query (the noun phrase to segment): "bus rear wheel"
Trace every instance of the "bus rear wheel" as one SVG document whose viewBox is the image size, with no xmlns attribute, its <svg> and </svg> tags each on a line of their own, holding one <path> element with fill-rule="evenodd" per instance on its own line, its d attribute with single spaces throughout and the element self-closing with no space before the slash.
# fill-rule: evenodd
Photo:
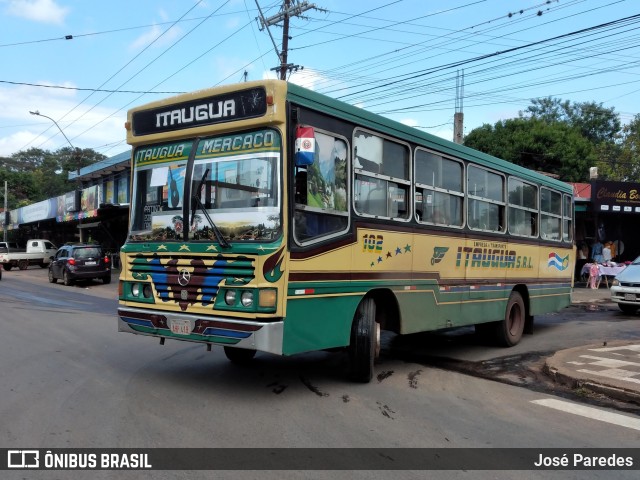
<svg viewBox="0 0 640 480">
<path fill-rule="evenodd" d="M 232 363 L 240 365 L 245 365 L 251 362 L 254 357 L 256 353 L 256 350 L 250 349 L 246 349 L 230 347 L 224 346 L 224 352 L 226 356 Z"/>
<path fill-rule="evenodd" d="M 520 341 L 524 331 L 526 316 L 526 312 L 524 302 L 520 293 L 513 291 L 510 296 L 505 311 L 505 320 L 496 323 L 496 340 L 501 346 L 510 347 L 516 345 Z"/>
<path fill-rule="evenodd" d="M 376 306 L 373 298 L 368 298 L 363 301 L 358 308 L 354 321 L 352 325 L 349 353 L 351 368 L 351 378 L 355 381 L 363 383 L 369 383 L 373 377 L 374 369 L 374 363 L 379 354 L 380 346 L 380 325 L 375 321 L 376 313 Z"/>
</svg>

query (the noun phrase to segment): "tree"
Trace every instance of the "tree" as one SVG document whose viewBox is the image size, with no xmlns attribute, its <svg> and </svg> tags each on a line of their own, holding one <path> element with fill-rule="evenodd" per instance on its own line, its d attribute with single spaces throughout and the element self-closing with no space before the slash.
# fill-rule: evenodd
<svg viewBox="0 0 640 480">
<path fill-rule="evenodd" d="M 54 152 L 33 148 L 15 153 L 9 157 L 0 157 L 0 181 L 6 180 L 10 186 L 8 202 L 11 208 L 27 205 L 63 194 L 76 188 L 76 183 L 68 179 L 70 172 L 107 158 L 91 149 L 73 149 L 69 147 L 64 147 Z"/>
<path fill-rule="evenodd" d="M 612 144 L 604 144 L 599 146 L 598 151 L 598 160 L 597 164 L 599 177 L 614 181 L 627 181 L 640 182 L 640 114 L 637 114 L 632 121 L 624 126 L 616 138 L 616 142 Z"/>
<path fill-rule="evenodd" d="M 573 103 L 555 98 L 547 97 L 532 100 L 530 105 L 524 112 L 520 112 L 520 117 L 538 119 L 548 123 L 565 123 L 578 129 L 583 136 L 595 144 L 606 142 L 613 142 L 621 127 L 621 121 L 614 107 L 608 108 L 603 107 L 602 103 L 590 102 L 581 102 Z"/>
<path fill-rule="evenodd" d="M 486 124 L 479 128 L 471 131 L 465 138 L 465 145 L 522 166 L 541 172 L 555 174 L 565 181 L 581 182 L 587 178 L 589 167 L 595 164 L 596 159 L 594 146 L 578 130 L 563 122 L 548 122 L 540 118 L 521 118 L 498 121 L 494 126 Z"/>
</svg>

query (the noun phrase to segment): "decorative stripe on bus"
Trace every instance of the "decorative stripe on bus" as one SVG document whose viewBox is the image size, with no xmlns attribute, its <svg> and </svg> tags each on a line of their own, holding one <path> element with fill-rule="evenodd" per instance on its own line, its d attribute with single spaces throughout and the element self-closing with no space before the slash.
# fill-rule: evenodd
<svg viewBox="0 0 640 480">
<path fill-rule="evenodd" d="M 377 288 L 386 288 L 398 293 L 421 293 L 430 292 L 444 294 L 507 292 L 514 288 L 518 283 L 505 283 L 483 284 L 472 283 L 464 285 L 450 285 L 444 286 L 436 284 L 418 285 L 390 285 L 386 284 L 365 286 L 361 284 L 353 285 L 347 282 L 336 282 L 332 284 L 317 285 L 312 288 L 301 288 L 297 286 L 289 287 L 287 299 L 294 299 L 309 296 L 316 298 L 343 296 L 364 296 L 369 290 Z M 539 283 L 527 285 L 531 297 L 536 297 L 544 296 L 543 292 L 554 290 L 561 290 L 562 292 L 551 295 L 569 295 L 571 287 L 570 283 Z"/>
<path fill-rule="evenodd" d="M 439 272 L 386 271 L 374 272 L 322 272 L 312 271 L 306 272 L 297 271 L 289 273 L 288 281 L 302 283 L 306 282 L 347 281 L 355 281 L 360 280 L 364 281 L 387 280 L 407 281 L 426 280 L 432 280 L 437 282 L 442 285 L 450 284 L 455 285 L 482 284 L 494 284 L 501 283 L 513 285 L 519 283 L 531 284 L 535 281 L 535 284 L 550 283 L 557 284 L 559 279 L 550 278 L 547 280 L 536 277 L 497 277 L 481 279 L 459 277 L 441 278 Z M 564 283 L 569 283 L 564 279 L 560 279 Z"/>
</svg>

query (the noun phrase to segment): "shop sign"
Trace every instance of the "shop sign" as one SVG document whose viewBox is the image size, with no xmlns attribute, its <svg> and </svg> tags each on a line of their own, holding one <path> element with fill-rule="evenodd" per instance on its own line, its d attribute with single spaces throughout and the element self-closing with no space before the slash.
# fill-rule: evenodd
<svg viewBox="0 0 640 480">
<path fill-rule="evenodd" d="M 595 181 L 592 185 L 592 203 L 595 211 L 617 213 L 640 213 L 640 184 L 636 183 Z"/>
</svg>

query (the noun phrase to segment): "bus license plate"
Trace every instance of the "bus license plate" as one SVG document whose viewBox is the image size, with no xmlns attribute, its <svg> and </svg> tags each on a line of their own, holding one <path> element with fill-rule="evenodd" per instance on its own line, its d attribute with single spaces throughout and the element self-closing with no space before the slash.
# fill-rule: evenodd
<svg viewBox="0 0 640 480">
<path fill-rule="evenodd" d="M 625 293 L 625 300 L 630 301 L 636 301 L 636 295 L 632 293 Z"/>
<path fill-rule="evenodd" d="M 180 335 L 189 335 L 191 332 L 191 325 L 189 320 L 184 319 L 178 320 L 170 320 L 170 328 L 172 333 Z"/>
</svg>

